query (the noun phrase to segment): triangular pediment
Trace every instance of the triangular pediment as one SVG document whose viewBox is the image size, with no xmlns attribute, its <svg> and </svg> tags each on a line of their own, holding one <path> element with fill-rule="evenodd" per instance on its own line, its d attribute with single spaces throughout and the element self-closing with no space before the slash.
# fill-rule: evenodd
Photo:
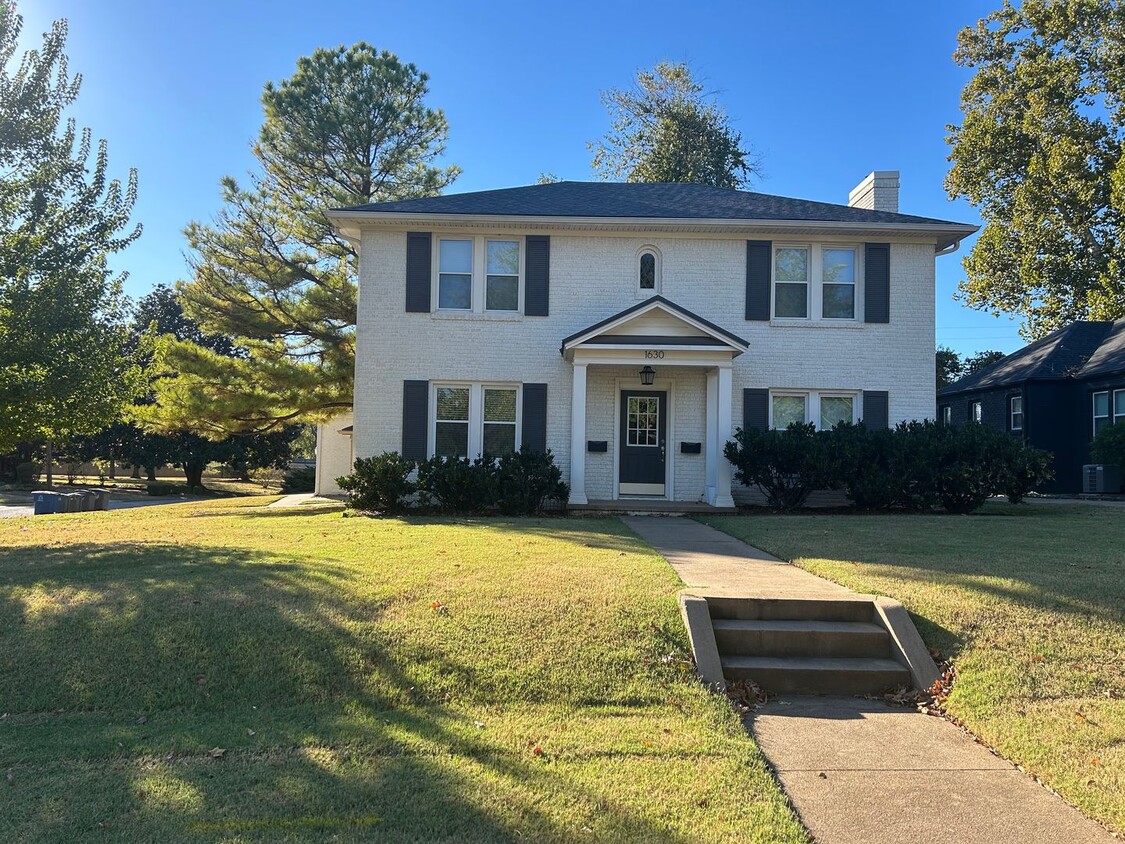
<svg viewBox="0 0 1125 844">
<path fill-rule="evenodd" d="M 648 348 L 673 347 L 692 347 L 725 348 L 739 354 L 747 349 L 748 343 L 740 337 L 660 296 L 654 297 L 622 311 L 564 339 L 560 350 L 564 353 L 579 347 L 603 346 L 624 347 L 635 346 Z"/>
</svg>

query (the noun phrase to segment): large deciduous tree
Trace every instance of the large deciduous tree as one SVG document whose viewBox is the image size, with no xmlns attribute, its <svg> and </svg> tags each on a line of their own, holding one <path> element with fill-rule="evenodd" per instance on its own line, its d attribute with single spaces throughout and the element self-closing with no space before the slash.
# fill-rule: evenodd
<svg viewBox="0 0 1125 844">
<path fill-rule="evenodd" d="M 336 233 L 324 212 L 335 207 L 437 194 L 457 176 L 459 168 L 434 164 L 446 145 L 447 123 L 441 111 L 427 107 L 428 76 L 393 55 L 360 42 L 349 48 L 321 49 L 299 60 L 292 77 L 266 87 L 262 97 L 265 119 L 253 151 L 261 167 L 245 188 L 230 177 L 221 182 L 225 205 L 213 224 L 193 223 L 185 231 L 192 250 L 192 279 L 177 288 L 186 313 L 207 333 L 230 336 L 247 354 L 233 358 L 189 340 L 166 341 L 160 345 L 160 364 L 173 375 L 157 383 L 157 403 L 144 421 L 158 431 L 192 430 L 217 440 L 232 432 L 267 431 L 290 422 L 318 420 L 351 406 L 357 293 L 357 247 Z"/>
<path fill-rule="evenodd" d="M 89 129 L 80 130 L 64 113 L 77 98 L 82 77 L 69 74 L 65 52 L 67 22 L 56 21 L 38 49 L 27 52 L 18 63 L 13 63 L 22 22 L 12 2 L 0 4 L 0 453 L 22 441 L 55 440 L 96 432 L 113 420 L 138 387 L 137 368 L 127 355 L 121 280 L 108 269 L 107 256 L 124 248 L 139 235 L 140 227 L 128 228 L 136 193 L 136 171 L 130 171 L 126 184 L 109 177 L 106 142 L 93 143 Z"/>
<path fill-rule="evenodd" d="M 1025 0 L 1019 8 L 1006 1 L 1003 7 L 959 34 L 955 62 L 976 72 L 962 92 L 963 122 L 950 128 L 951 167 L 945 183 L 951 197 L 964 197 L 980 210 L 986 225 L 964 264 L 967 276 L 960 286 L 960 295 L 971 307 L 1023 316 L 1022 335 L 1033 340 L 1075 319 L 1113 319 L 1125 315 L 1125 5 L 1119 0 Z"/>
<path fill-rule="evenodd" d="M 627 89 L 612 88 L 603 92 L 602 100 L 611 118 L 611 127 L 602 140 L 589 144 L 593 154 L 592 166 L 596 174 L 603 179 L 633 182 L 685 182 L 738 189 L 760 174 L 760 162 L 757 156 L 743 147 L 741 134 L 732 128 L 729 117 L 694 77 L 687 64 L 662 62 L 651 70 L 638 72 L 633 88 Z"/>
</svg>

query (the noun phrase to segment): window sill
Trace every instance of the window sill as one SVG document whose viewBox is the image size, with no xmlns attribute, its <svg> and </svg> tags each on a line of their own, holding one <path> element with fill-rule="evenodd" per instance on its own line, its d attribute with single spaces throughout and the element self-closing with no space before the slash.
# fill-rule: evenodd
<svg viewBox="0 0 1125 844">
<path fill-rule="evenodd" d="M 843 320 L 823 319 L 819 320 L 784 318 L 775 318 L 769 321 L 770 327 L 801 327 L 817 329 L 864 329 L 867 324 L 858 320 Z"/>
<path fill-rule="evenodd" d="M 434 311 L 430 313 L 431 319 L 440 320 L 456 320 L 502 322 L 516 322 L 524 320 L 523 314 L 518 312 L 494 312 L 482 313 L 478 312 Z"/>
</svg>

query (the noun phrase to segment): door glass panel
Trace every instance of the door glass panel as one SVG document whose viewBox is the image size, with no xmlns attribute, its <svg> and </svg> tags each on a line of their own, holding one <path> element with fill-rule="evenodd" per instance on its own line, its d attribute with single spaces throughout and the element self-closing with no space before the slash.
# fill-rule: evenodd
<svg viewBox="0 0 1125 844">
<path fill-rule="evenodd" d="M 659 400 L 654 397 L 629 396 L 627 407 L 627 436 L 626 441 L 628 446 L 653 447 L 658 446 L 659 414 Z"/>
</svg>

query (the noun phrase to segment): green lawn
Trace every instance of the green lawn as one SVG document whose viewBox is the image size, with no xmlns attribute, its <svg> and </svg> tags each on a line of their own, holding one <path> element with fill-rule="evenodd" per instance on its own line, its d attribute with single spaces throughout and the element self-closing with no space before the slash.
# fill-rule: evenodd
<svg viewBox="0 0 1125 844">
<path fill-rule="evenodd" d="M 852 589 L 895 597 L 912 612 L 928 645 L 956 658 L 957 678 L 947 709 L 990 746 L 1044 780 L 1082 810 L 1120 832 L 1125 832 L 1125 509 L 1104 505 L 990 505 L 975 516 L 758 516 L 708 517 L 703 521 Z"/>
<path fill-rule="evenodd" d="M 7 841 L 552 841 L 593 840 L 802 842 L 805 838 L 755 747 L 725 702 L 689 680 L 683 659 L 686 643 L 673 596 L 681 585 L 666 564 L 615 520 L 378 520 L 342 517 L 338 509 L 265 510 L 261 498 L 0 521 L 0 825 Z"/>
</svg>

